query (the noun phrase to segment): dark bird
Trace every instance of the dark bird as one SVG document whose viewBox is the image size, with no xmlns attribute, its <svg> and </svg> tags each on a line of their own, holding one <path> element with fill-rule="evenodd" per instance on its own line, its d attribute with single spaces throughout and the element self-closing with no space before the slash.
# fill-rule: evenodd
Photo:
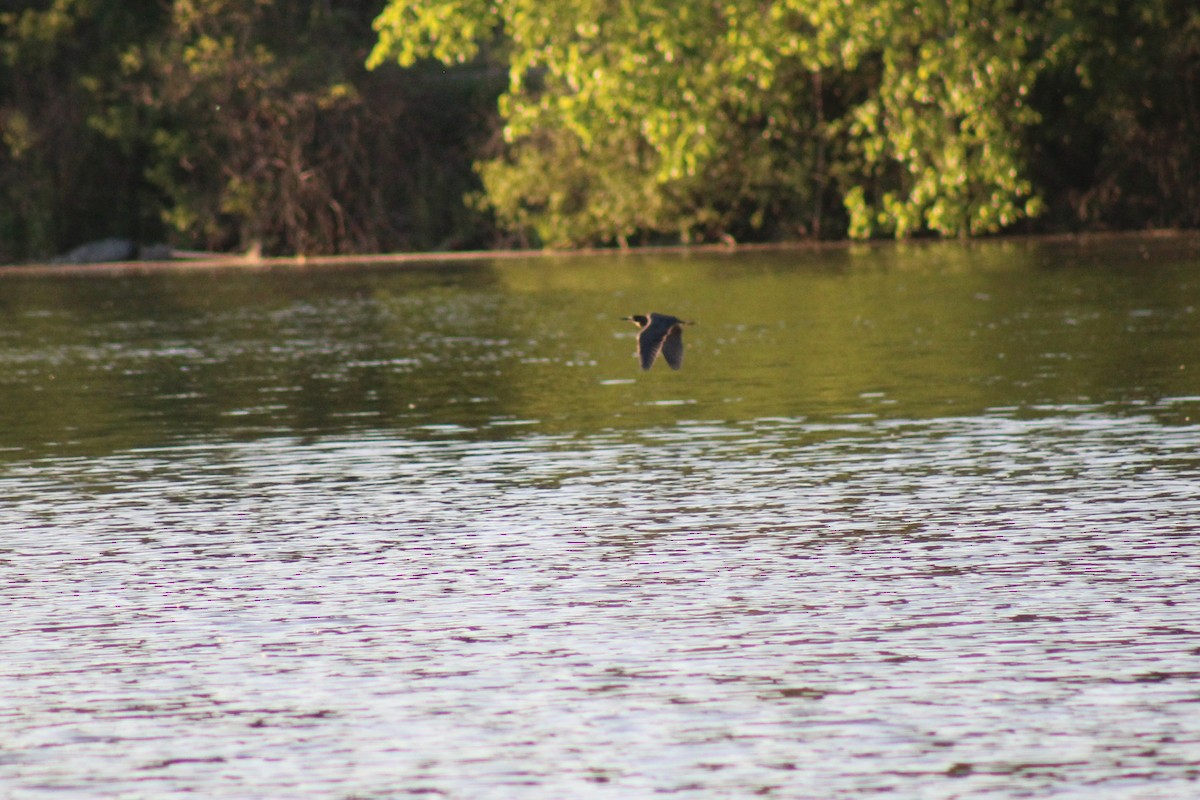
<svg viewBox="0 0 1200 800">
<path fill-rule="evenodd" d="M 641 328 L 638 337 L 638 354 L 643 369 L 648 371 L 661 351 L 667 363 L 674 371 L 681 368 L 683 356 L 682 325 L 695 324 L 670 315 L 651 312 L 648 316 L 642 315 L 621 318 L 633 322 Z"/>
</svg>

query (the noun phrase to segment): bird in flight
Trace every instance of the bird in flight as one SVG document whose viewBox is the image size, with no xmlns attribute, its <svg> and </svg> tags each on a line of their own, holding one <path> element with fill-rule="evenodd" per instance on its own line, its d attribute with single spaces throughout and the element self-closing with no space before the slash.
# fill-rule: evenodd
<svg viewBox="0 0 1200 800">
<path fill-rule="evenodd" d="M 695 323 L 669 315 L 652 312 L 648 315 L 635 315 L 621 319 L 633 322 L 639 326 L 638 343 L 638 354 L 643 370 L 649 370 L 660 352 L 670 367 L 675 370 L 681 369 L 683 355 L 682 326 Z"/>
</svg>

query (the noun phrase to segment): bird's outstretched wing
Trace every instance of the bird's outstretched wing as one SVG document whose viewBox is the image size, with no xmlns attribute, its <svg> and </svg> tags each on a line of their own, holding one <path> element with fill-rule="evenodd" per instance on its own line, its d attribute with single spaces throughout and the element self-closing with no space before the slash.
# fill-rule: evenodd
<svg viewBox="0 0 1200 800">
<path fill-rule="evenodd" d="M 667 363 L 673 370 L 681 369 L 684 351 L 682 337 L 682 327 L 675 323 L 662 341 L 661 350 Z"/>
<path fill-rule="evenodd" d="M 642 329 L 638 337 L 638 352 L 643 370 L 649 370 L 663 347 L 666 333 L 665 327 L 659 320 L 653 320 Z"/>
</svg>

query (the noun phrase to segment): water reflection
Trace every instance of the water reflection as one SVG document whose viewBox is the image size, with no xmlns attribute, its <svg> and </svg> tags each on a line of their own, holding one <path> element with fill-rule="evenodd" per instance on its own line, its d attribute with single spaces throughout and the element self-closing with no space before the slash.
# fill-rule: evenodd
<svg viewBox="0 0 1200 800">
<path fill-rule="evenodd" d="M 167 274 L 101 280 L 4 278 L 0 391 L 5 399 L 0 508 L 0 596 L 10 620 L 0 633 L 1 781 L 20 796 L 396 797 L 419 792 L 448 797 L 831 796 L 1188 796 L 1200 774 L 1195 588 L 1200 560 L 1196 260 L 1178 240 L 1144 260 L 1152 242 L 1123 240 L 1087 260 L 1076 245 L 1003 245 L 465 265 L 449 269 Z M 640 371 L 625 315 L 655 307 L 696 318 L 684 371 Z"/>
<path fill-rule="evenodd" d="M 484 262 L 423 269 L 174 273 L 115 278 L 6 278 L 0 339 L 0 398 L 8 411 L 7 448 L 92 453 L 210 435 L 240 436 L 452 425 L 478 432 L 531 420 L 549 432 L 674 423 L 683 405 L 689 418 L 731 420 L 858 413 L 920 418 L 1034 404 L 1128 402 L 1200 394 L 1189 368 L 1198 343 L 1196 261 L 1184 259 L 1187 242 L 1169 241 L 1165 254 L 1151 261 L 1108 245 L 1089 252 L 1093 267 L 1070 266 L 1082 257 L 1078 244 L 1016 244 L 718 255 Z M 689 369 L 678 375 L 638 374 L 629 330 L 616 318 L 649 308 L 668 308 L 700 321 L 689 336 Z"/>
</svg>

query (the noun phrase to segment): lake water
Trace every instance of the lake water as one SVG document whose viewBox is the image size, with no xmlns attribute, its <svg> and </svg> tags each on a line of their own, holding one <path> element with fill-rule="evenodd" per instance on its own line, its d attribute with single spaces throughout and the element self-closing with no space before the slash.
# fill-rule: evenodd
<svg viewBox="0 0 1200 800">
<path fill-rule="evenodd" d="M 767 252 L 552 257 L 427 264 L 73 273 L 0 272 L 0 784 L 4 798 L 319 798 L 966 797 L 1194 798 L 1200 788 L 1200 239 L 1163 237 L 836 248 Z M 635 328 L 618 317 L 653 310 L 690 318 L 684 369 L 640 371 L 633 356 Z"/>
</svg>

